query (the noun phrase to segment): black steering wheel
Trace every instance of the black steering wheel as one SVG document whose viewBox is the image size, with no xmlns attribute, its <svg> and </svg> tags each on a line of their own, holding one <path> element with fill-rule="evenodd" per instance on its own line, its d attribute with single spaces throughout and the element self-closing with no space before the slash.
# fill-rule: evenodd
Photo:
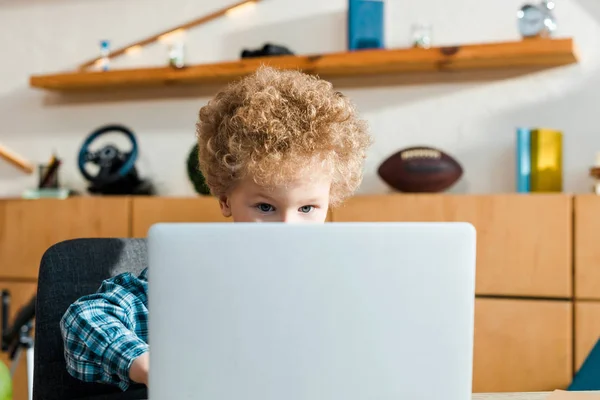
<svg viewBox="0 0 600 400">
<path fill-rule="evenodd" d="M 124 126 L 120 125 L 107 125 L 96 130 L 89 135 L 84 142 L 79 152 L 78 163 L 79 168 L 83 176 L 89 181 L 99 185 L 104 185 L 113 183 L 128 175 L 134 167 L 138 154 L 138 144 L 132 131 Z M 122 152 L 115 146 L 111 144 L 106 145 L 98 151 L 93 152 L 89 150 L 90 145 L 99 137 L 110 132 L 119 132 L 125 135 L 130 141 L 132 146 L 132 150 L 128 152 Z M 99 172 L 95 175 L 90 174 L 86 169 L 86 163 L 92 163 L 100 167 Z"/>
</svg>

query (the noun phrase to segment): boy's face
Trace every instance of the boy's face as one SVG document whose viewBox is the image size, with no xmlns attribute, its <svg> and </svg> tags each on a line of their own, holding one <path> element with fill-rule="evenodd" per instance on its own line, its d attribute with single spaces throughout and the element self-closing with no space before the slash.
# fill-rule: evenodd
<svg viewBox="0 0 600 400">
<path fill-rule="evenodd" d="M 234 222 L 274 222 L 297 223 L 324 223 L 327 216 L 331 183 L 331 179 L 321 176 L 311 176 L 309 179 L 302 177 L 284 187 L 266 188 L 257 185 L 251 178 L 240 180 L 228 195 L 220 198 L 221 209 L 224 216 L 233 218 Z"/>
</svg>

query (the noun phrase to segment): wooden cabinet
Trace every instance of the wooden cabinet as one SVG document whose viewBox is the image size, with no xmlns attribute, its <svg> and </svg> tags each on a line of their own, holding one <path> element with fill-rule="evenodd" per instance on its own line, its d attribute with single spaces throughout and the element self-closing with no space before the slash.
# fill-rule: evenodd
<svg viewBox="0 0 600 400">
<path fill-rule="evenodd" d="M 9 317 L 11 325 L 15 315 L 23 306 L 29 302 L 36 291 L 36 283 L 8 282 L 0 281 L 0 290 L 7 290 L 11 293 L 10 315 Z M 15 375 L 13 385 L 13 400 L 28 400 L 27 362 L 25 353 L 22 353 Z M 5 362 L 10 369 L 11 364 L 6 353 L 0 353 L 0 362 Z M 2 311 L 0 308 L 0 316 Z"/>
<path fill-rule="evenodd" d="M 600 298 L 600 246 L 595 246 L 594 232 L 600 231 L 600 198 L 593 196 L 577 196 L 573 207 L 573 196 L 560 194 L 520 195 L 394 195 L 359 196 L 330 211 L 330 221 L 464 221 L 472 223 L 477 230 L 477 269 L 473 391 L 478 392 L 539 391 L 566 387 L 571 382 L 573 365 L 579 366 L 600 334 L 600 302 L 577 302 L 573 311 L 573 258 L 575 262 L 576 296 L 584 298 Z M 166 197 L 82 197 L 65 200 L 0 200 L 0 284 L 13 292 L 13 312 L 33 295 L 41 256 L 54 243 L 71 238 L 88 237 L 145 237 L 151 225 L 160 222 L 229 222 L 221 214 L 217 200 L 213 197 L 170 198 Z M 26 368 L 24 358 L 16 380 L 16 399 L 27 398 Z M 575 250 L 572 249 L 573 230 L 575 234 Z"/>
<path fill-rule="evenodd" d="M 572 307 L 569 301 L 554 301 L 476 298 L 473 385 L 473 392 L 505 392 L 550 391 L 567 387 L 572 377 Z"/>
<path fill-rule="evenodd" d="M 129 198 L 121 198 L 79 197 L 65 200 L 0 200 L 0 278 L 36 279 L 42 254 L 53 244 L 68 239 L 86 237 L 129 237 Z"/>
<path fill-rule="evenodd" d="M 0 200 L 0 288 L 9 290 L 11 294 L 11 313 L 15 313 L 35 295 L 37 276 L 42 255 L 51 245 L 64 240 L 85 237 L 128 237 L 130 233 L 129 225 L 130 199 L 125 197 L 114 198 L 108 197 L 80 197 L 64 200 Z M 20 360 L 13 384 L 14 400 L 24 400 L 28 399 L 27 382 L 27 367 L 25 353 Z M 8 357 L 3 352 L 0 359 L 4 362 L 8 362 Z"/>
<path fill-rule="evenodd" d="M 152 197 L 141 197 L 133 199 L 132 208 L 132 237 L 146 237 L 150 225 L 161 222 L 228 222 L 232 220 L 222 216 L 219 204 L 215 197 L 205 197 L 183 198 L 172 198 L 164 197 L 160 198 Z"/>
<path fill-rule="evenodd" d="M 582 302 L 580 301 L 575 303 L 575 371 L 579 370 L 591 350 L 600 339 L 600 302 Z"/>
<path fill-rule="evenodd" d="M 477 267 L 476 294 L 492 295 L 569 298 L 572 291 L 572 253 L 571 236 L 572 212 L 571 197 L 567 195 L 492 195 L 486 196 L 420 195 L 388 195 L 384 196 L 365 196 L 352 198 L 344 205 L 332 212 L 332 221 L 459 221 L 472 223 L 477 231 Z"/>
<path fill-rule="evenodd" d="M 574 255 L 575 277 L 575 297 L 579 299 L 591 299 L 600 300 L 600 196 L 592 195 L 581 195 L 575 197 L 574 204 L 574 235 L 575 251 Z"/>
<path fill-rule="evenodd" d="M 332 221 L 399 221 L 416 222 L 459 221 L 472 223 L 477 231 L 477 271 L 476 294 L 483 297 L 476 299 L 473 385 L 474 392 L 543 391 L 567 387 L 572 380 L 573 358 L 572 256 L 572 197 L 560 194 L 536 195 L 415 195 L 396 194 L 384 196 L 362 196 L 353 198 L 340 207 L 332 210 Z"/>
</svg>

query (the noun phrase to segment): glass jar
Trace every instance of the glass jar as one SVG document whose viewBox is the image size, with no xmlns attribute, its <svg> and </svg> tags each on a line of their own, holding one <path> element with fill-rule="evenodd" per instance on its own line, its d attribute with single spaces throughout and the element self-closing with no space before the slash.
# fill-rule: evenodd
<svg viewBox="0 0 600 400">
<path fill-rule="evenodd" d="M 432 44 L 432 28 L 430 24 L 423 22 L 412 24 L 411 29 L 411 42 L 413 47 L 420 48 L 430 48 Z"/>
</svg>

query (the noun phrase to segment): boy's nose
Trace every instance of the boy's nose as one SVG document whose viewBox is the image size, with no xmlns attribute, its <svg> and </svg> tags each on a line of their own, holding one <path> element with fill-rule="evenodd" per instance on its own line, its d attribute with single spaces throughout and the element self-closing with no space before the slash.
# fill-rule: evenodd
<svg viewBox="0 0 600 400">
<path fill-rule="evenodd" d="M 293 212 L 289 211 L 285 211 L 281 213 L 281 215 L 280 222 L 287 223 L 292 223 L 297 222 L 300 220 L 297 214 Z"/>
</svg>

